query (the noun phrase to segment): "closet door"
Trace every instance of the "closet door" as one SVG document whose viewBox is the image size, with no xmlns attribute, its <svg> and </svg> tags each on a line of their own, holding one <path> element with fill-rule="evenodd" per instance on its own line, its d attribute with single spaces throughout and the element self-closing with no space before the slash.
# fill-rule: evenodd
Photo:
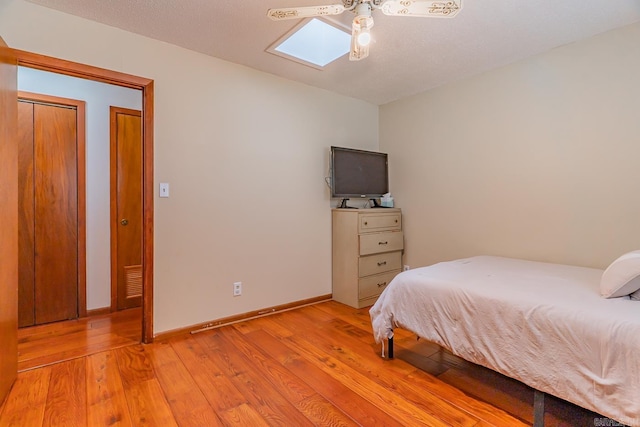
<svg viewBox="0 0 640 427">
<path fill-rule="evenodd" d="M 141 112 L 112 106 L 110 110 L 111 120 L 111 163 L 112 231 L 112 303 L 113 307 L 114 289 L 117 311 L 140 306 L 142 301 L 142 233 L 143 229 L 142 212 L 142 133 Z"/>
<path fill-rule="evenodd" d="M 34 236 L 35 217 L 34 212 L 33 153 L 33 103 L 18 101 L 18 141 L 19 145 L 18 158 L 18 186 L 19 190 L 18 199 L 18 234 L 19 238 L 18 251 L 19 302 L 18 307 L 19 311 L 18 315 L 19 327 L 35 325 L 35 259 Z"/>
<path fill-rule="evenodd" d="M 37 324 L 69 319 L 78 318 L 78 252 L 77 181 L 76 158 L 76 110 L 67 107 L 39 104 L 34 104 L 34 176 L 35 198 L 34 202 L 35 214 L 35 297 L 36 301 L 35 316 Z"/>
<path fill-rule="evenodd" d="M 76 110 L 71 107 L 37 103 L 20 100 L 19 114 L 21 142 L 19 175 L 23 183 L 19 202 L 20 210 L 19 243 L 19 322 L 21 326 L 78 318 L 78 214 Z M 28 138 L 28 123 L 31 119 L 32 140 Z"/>
</svg>

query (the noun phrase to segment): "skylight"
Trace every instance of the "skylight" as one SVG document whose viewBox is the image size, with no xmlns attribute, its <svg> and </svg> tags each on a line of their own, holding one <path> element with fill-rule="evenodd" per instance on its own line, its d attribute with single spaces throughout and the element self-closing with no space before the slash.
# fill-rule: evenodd
<svg viewBox="0 0 640 427">
<path fill-rule="evenodd" d="M 335 26 L 317 18 L 313 18 L 297 28 L 274 44 L 274 47 L 267 50 L 273 53 L 291 59 L 311 65 L 317 68 L 323 67 L 349 52 L 351 35 Z"/>
</svg>

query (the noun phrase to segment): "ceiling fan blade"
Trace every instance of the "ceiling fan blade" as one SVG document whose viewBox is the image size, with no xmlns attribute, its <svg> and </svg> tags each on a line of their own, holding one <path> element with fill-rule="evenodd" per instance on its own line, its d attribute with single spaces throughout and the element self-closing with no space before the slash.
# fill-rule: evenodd
<svg viewBox="0 0 640 427">
<path fill-rule="evenodd" d="M 311 6 L 303 7 L 268 9 L 267 16 L 273 20 L 297 19 L 309 17 L 328 15 L 335 15 L 340 14 L 346 10 L 344 4 L 337 4 L 333 5 Z"/>
<path fill-rule="evenodd" d="M 357 16 L 353 21 L 352 26 L 351 47 L 349 57 L 349 61 L 357 61 L 366 58 L 369 54 L 369 45 L 368 41 L 364 46 L 358 41 L 359 37 L 364 31 L 368 32 L 373 25 L 373 20 L 369 17 L 363 21 L 359 20 Z M 362 23 L 364 23 L 364 27 L 363 29 Z"/>
<path fill-rule="evenodd" d="M 437 0 L 388 0 L 382 4 L 380 9 L 384 14 L 392 16 L 438 17 L 449 18 L 455 16 L 462 8 L 462 0 L 451 0 L 447 1 Z"/>
</svg>

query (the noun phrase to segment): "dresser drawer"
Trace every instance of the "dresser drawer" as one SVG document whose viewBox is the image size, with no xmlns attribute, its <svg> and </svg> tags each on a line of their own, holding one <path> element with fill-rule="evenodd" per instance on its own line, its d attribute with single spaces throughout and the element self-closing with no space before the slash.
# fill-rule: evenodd
<svg viewBox="0 0 640 427">
<path fill-rule="evenodd" d="M 393 271 L 359 279 L 358 286 L 359 284 L 359 291 L 358 293 L 359 299 L 362 299 L 376 296 L 380 294 L 390 282 L 401 270 L 395 270 Z"/>
<path fill-rule="evenodd" d="M 362 214 L 359 218 L 359 233 L 377 231 L 390 231 L 401 230 L 401 212 L 393 212 L 387 214 L 383 213 L 369 214 Z"/>
<path fill-rule="evenodd" d="M 394 231 L 392 232 L 388 232 L 365 234 L 359 236 L 360 251 L 359 252 L 360 255 L 366 255 L 387 252 L 399 251 L 403 249 L 403 233 L 400 231 Z"/>
<path fill-rule="evenodd" d="M 359 258 L 359 276 L 362 277 L 378 274 L 393 270 L 401 269 L 401 257 L 402 255 L 400 251 L 364 256 Z"/>
</svg>

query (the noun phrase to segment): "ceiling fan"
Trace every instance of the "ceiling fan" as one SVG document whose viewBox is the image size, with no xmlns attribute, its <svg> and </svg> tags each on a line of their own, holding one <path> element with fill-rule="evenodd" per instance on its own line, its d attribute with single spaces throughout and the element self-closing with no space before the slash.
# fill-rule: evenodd
<svg viewBox="0 0 640 427">
<path fill-rule="evenodd" d="M 297 7 L 289 8 L 269 9 L 266 15 L 273 20 L 297 19 L 310 17 L 330 15 L 337 15 L 347 11 L 353 12 L 355 16 L 352 23 L 352 33 L 349 60 L 354 61 L 366 58 L 369 53 L 369 44 L 371 40 L 370 31 L 374 24 L 372 16 L 372 10 L 380 9 L 385 15 L 394 16 L 437 17 L 454 17 L 462 9 L 462 0 L 451 0 L 447 1 L 437 0 L 343 0 L 342 4 Z"/>
</svg>

